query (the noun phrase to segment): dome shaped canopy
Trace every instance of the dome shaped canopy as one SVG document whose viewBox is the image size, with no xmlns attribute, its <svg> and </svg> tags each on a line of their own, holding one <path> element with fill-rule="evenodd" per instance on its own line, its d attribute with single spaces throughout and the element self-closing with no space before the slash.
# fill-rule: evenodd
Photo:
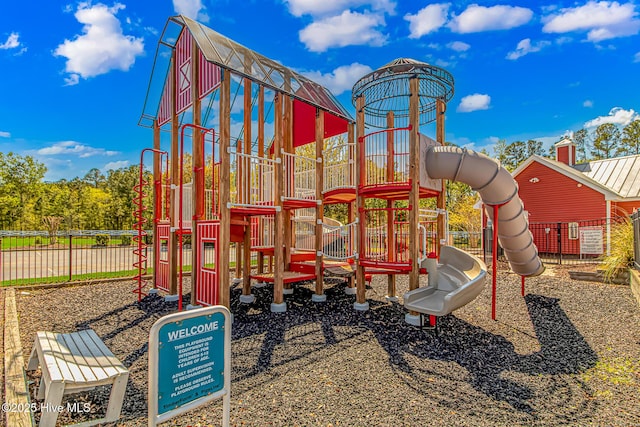
<svg viewBox="0 0 640 427">
<path fill-rule="evenodd" d="M 365 123 L 370 126 L 381 128 L 386 127 L 387 113 L 392 111 L 396 119 L 408 121 L 409 109 L 410 88 L 409 81 L 413 78 L 419 79 L 419 113 L 421 125 L 433 122 L 436 116 L 436 100 L 441 100 L 447 103 L 454 95 L 454 80 L 452 74 L 442 68 L 408 58 L 399 58 L 364 76 L 355 84 L 352 90 L 352 101 L 355 107 L 357 97 L 364 95 L 364 103 Z"/>
</svg>

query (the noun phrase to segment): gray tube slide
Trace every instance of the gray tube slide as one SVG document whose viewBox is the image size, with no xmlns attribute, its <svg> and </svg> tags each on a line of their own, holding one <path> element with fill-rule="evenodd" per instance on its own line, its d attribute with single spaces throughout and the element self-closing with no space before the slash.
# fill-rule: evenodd
<svg viewBox="0 0 640 427">
<path fill-rule="evenodd" d="M 436 146 L 430 148 L 426 154 L 426 169 L 429 176 L 435 179 L 446 179 L 466 183 L 478 192 L 483 202 L 487 207 L 487 213 L 498 229 L 498 238 L 513 271 L 521 276 L 535 276 L 541 274 L 545 269 L 539 257 L 525 216 L 523 203 L 519 197 L 517 184 L 509 172 L 493 159 L 474 151 L 452 146 Z M 497 223 L 493 217 L 493 207 L 499 204 Z"/>
</svg>

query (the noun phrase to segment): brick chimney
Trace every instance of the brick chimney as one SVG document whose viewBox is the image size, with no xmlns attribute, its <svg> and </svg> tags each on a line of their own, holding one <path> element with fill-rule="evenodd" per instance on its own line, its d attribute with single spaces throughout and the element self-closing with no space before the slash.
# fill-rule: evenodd
<svg viewBox="0 0 640 427">
<path fill-rule="evenodd" d="M 555 148 L 556 160 L 569 166 L 573 166 L 575 164 L 576 156 L 576 147 L 571 138 L 566 136 L 560 141 L 554 144 Z"/>
</svg>

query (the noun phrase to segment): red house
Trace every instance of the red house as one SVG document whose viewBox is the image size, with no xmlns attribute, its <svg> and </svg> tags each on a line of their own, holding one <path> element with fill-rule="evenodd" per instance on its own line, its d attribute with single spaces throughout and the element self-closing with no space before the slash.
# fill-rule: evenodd
<svg viewBox="0 0 640 427">
<path fill-rule="evenodd" d="M 627 216 L 640 207 L 640 155 L 621 157 L 575 164 L 575 145 L 568 137 L 555 144 L 557 161 L 535 155 L 523 162 L 512 174 L 519 186 L 519 194 L 524 203 L 536 244 L 540 252 L 560 252 L 564 254 L 590 254 L 597 255 L 607 248 L 606 242 L 610 225 L 609 219 Z M 598 249 L 598 240 L 602 248 Z"/>
</svg>

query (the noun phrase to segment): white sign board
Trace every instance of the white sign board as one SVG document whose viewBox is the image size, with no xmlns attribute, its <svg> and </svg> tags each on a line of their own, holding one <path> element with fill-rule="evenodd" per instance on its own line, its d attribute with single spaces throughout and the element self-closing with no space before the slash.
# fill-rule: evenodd
<svg viewBox="0 0 640 427">
<path fill-rule="evenodd" d="M 580 227 L 579 230 L 580 254 L 590 254 L 601 255 L 603 252 L 603 230 L 601 226 L 594 226 L 590 227 Z"/>
</svg>

